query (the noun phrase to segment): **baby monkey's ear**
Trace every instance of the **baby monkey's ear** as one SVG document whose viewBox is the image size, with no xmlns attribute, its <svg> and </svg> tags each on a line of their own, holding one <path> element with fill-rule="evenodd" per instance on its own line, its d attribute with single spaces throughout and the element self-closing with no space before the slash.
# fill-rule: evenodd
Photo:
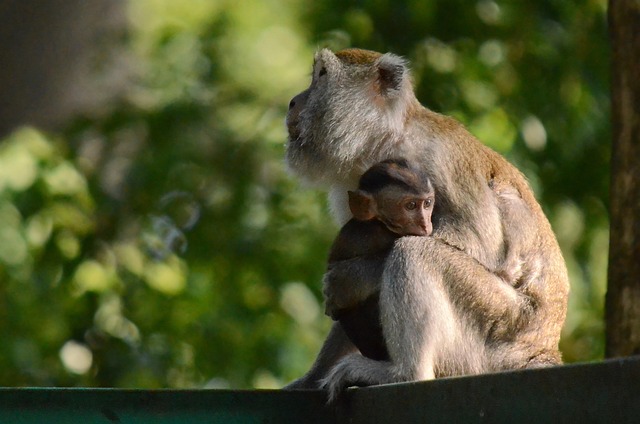
<svg viewBox="0 0 640 424">
<path fill-rule="evenodd" d="M 379 85 L 382 95 L 393 97 L 402 93 L 402 87 L 409 79 L 406 61 L 402 58 L 393 54 L 388 53 L 383 55 L 378 59 L 376 64 L 377 68 Z"/>
<path fill-rule="evenodd" d="M 367 221 L 376 217 L 375 199 L 367 192 L 360 190 L 348 191 L 350 209 L 355 219 L 362 221 Z"/>
</svg>

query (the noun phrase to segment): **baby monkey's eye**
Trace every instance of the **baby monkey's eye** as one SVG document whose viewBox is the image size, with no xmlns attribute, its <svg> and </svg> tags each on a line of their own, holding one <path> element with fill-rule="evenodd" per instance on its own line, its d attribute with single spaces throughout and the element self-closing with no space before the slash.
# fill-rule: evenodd
<svg viewBox="0 0 640 424">
<path fill-rule="evenodd" d="M 405 204 L 405 208 L 408 210 L 412 210 L 416 209 L 417 205 L 415 201 L 411 201 Z"/>
<path fill-rule="evenodd" d="M 433 199 L 431 198 L 429 198 L 425 200 L 423 206 L 424 209 L 427 209 L 431 207 L 433 203 Z"/>
<path fill-rule="evenodd" d="M 322 76 L 326 74 L 327 72 L 326 67 L 322 67 L 319 72 L 318 75 L 318 76 Z"/>
</svg>

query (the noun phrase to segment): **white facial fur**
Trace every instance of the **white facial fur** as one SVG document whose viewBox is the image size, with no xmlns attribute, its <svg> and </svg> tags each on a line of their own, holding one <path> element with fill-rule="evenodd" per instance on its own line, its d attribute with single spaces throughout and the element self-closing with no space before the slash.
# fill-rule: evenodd
<svg viewBox="0 0 640 424">
<path fill-rule="evenodd" d="M 309 89 L 299 95 L 306 104 L 297 111 L 290 111 L 287 120 L 290 136 L 287 146 L 286 160 L 289 169 L 308 184 L 326 186 L 340 185 L 352 189 L 358 176 L 372 164 L 389 156 L 389 150 L 397 151 L 398 144 L 402 142 L 406 113 L 412 102 L 416 102 L 405 61 L 400 57 L 390 54 L 380 55 L 373 63 L 353 65 L 344 63 L 331 51 L 324 49 L 316 54 L 312 81 Z M 379 81 L 381 68 L 394 77 L 394 86 L 381 87 Z M 348 169 L 343 164 L 350 164 Z"/>
</svg>

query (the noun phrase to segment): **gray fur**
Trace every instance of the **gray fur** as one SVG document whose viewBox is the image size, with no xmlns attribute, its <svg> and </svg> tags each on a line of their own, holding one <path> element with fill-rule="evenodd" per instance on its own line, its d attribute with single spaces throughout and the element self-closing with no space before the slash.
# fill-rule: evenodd
<svg viewBox="0 0 640 424">
<path fill-rule="evenodd" d="M 375 361 L 362 357 L 334 326 L 310 372 L 287 388 L 327 388 L 332 399 L 348 385 L 368 385 L 561 364 L 558 342 L 566 311 L 569 287 L 565 264 L 552 230 L 523 176 L 505 159 L 482 144 L 454 120 L 425 109 L 415 98 L 407 72 L 401 81 L 393 80 L 399 91 L 392 96 L 374 90 L 380 61 L 407 68 L 404 60 L 392 55 L 372 55 L 368 63 L 341 61 L 340 56 L 323 49 L 317 55 L 311 88 L 295 97 L 286 121 L 290 136 L 285 157 L 290 170 L 307 182 L 329 188 L 333 214 L 342 225 L 350 216 L 346 202 L 346 190 L 355 190 L 359 176 L 372 164 L 391 157 L 406 157 L 419 165 L 432 181 L 438 196 L 433 216 L 433 237 L 402 237 L 384 262 L 382 276 L 369 257 L 333 264 L 323 279 L 328 311 L 379 290 L 382 326 L 392 361 Z M 362 54 L 356 50 L 347 52 L 348 58 Z M 325 67 L 327 75 L 319 76 L 319 67 Z"/>
</svg>

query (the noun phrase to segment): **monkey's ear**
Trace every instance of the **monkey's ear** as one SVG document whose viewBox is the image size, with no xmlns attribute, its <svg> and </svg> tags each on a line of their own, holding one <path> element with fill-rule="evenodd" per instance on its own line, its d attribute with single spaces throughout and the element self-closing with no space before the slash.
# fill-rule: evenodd
<svg viewBox="0 0 640 424">
<path fill-rule="evenodd" d="M 378 78 L 381 94 L 388 95 L 392 95 L 400 93 L 402 87 L 408 77 L 408 70 L 406 62 L 403 58 L 389 53 L 386 53 L 380 57 L 377 61 Z"/>
<path fill-rule="evenodd" d="M 323 48 L 316 53 L 314 59 L 314 70 L 318 64 L 322 64 L 322 68 L 329 72 L 336 69 L 340 67 L 339 61 L 336 55 L 330 50 L 326 48 Z"/>
<path fill-rule="evenodd" d="M 365 221 L 373 219 L 376 215 L 375 206 L 375 201 L 371 195 L 361 190 L 357 190 L 355 191 L 348 191 L 349 201 L 349 206 L 354 218 L 361 221 Z"/>
</svg>

